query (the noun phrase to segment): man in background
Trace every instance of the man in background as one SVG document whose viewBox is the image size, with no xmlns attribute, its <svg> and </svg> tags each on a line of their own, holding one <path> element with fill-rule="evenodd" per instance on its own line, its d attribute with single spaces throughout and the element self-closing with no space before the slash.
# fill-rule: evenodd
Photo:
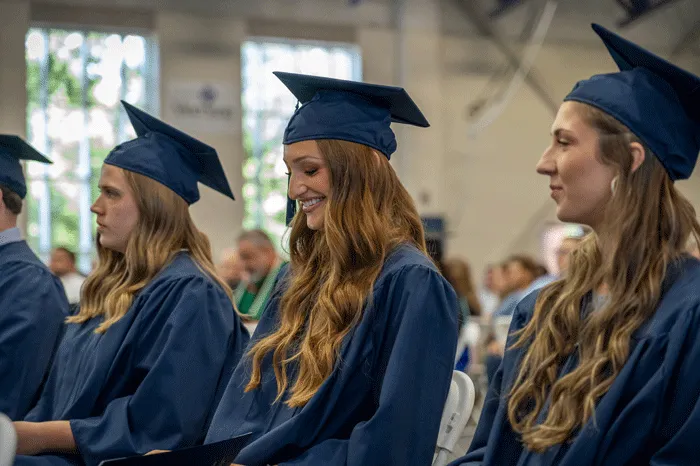
<svg viewBox="0 0 700 466">
<path fill-rule="evenodd" d="M 238 251 L 232 248 L 227 248 L 221 252 L 221 259 L 218 265 L 218 272 L 221 277 L 228 285 L 232 290 L 236 290 L 243 280 L 247 280 L 247 275 L 239 256 Z"/>
<path fill-rule="evenodd" d="M 52 251 L 49 265 L 49 269 L 60 279 L 65 291 L 69 304 L 73 306 L 78 304 L 80 299 L 80 293 L 82 285 L 86 278 L 76 270 L 76 256 L 74 252 L 64 247 L 57 247 Z"/>
<path fill-rule="evenodd" d="M 240 313 L 250 321 L 258 322 L 273 290 L 276 279 L 283 262 L 279 257 L 270 238 L 263 230 L 256 229 L 243 232 L 238 239 L 238 254 L 246 276 L 235 291 L 236 304 Z"/>
</svg>

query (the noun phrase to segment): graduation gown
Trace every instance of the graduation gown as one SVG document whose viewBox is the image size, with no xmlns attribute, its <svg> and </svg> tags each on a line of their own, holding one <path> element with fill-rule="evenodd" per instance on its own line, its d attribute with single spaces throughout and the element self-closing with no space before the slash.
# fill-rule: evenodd
<svg viewBox="0 0 700 466">
<path fill-rule="evenodd" d="M 79 464 L 96 465 L 103 460 L 142 454 L 155 449 L 175 449 L 194 445 L 203 440 L 207 421 L 211 414 L 220 380 L 227 372 L 227 365 L 235 364 L 248 340 L 247 332 L 235 313 L 231 302 L 219 285 L 201 271 L 187 253 L 181 252 L 138 294 L 126 315 L 103 334 L 93 333 L 104 318 L 99 317 L 80 325 L 68 324 L 45 388 L 37 405 L 26 417 L 27 421 L 69 420 L 80 456 L 19 456 L 15 464 Z"/>
<path fill-rule="evenodd" d="M 333 372 L 305 406 L 292 409 L 282 402 L 275 403 L 277 388 L 270 355 L 263 362 L 261 387 L 246 394 L 243 390 L 250 377 L 249 358 L 244 358 L 236 369 L 214 417 L 205 442 L 210 443 L 252 431 L 252 440 L 234 461 L 247 466 L 268 465 L 383 465 L 429 465 L 433 456 L 444 404 L 450 385 L 458 332 L 459 302 L 452 288 L 425 256 L 412 246 L 401 245 L 389 256 L 375 284 L 371 298 L 359 322 L 346 337 L 341 347 L 340 358 Z M 270 300 L 254 335 L 254 340 L 272 332 L 278 326 L 280 298 L 285 281 L 282 277 Z"/>
<path fill-rule="evenodd" d="M 697 444 L 700 437 L 700 302 L 700 262 L 687 258 L 669 269 L 669 276 L 664 284 L 665 292 L 653 317 L 633 334 L 629 357 L 610 389 L 599 401 L 595 412 L 596 426 L 591 419 L 569 443 L 554 446 L 541 455 L 523 449 L 519 435 L 513 432 L 507 417 L 507 395 L 516 377 L 525 349 L 507 350 L 487 395 L 479 424 L 468 453 L 449 466 L 526 466 L 665 465 L 683 466 L 700 463 Z M 528 296 L 517 307 L 511 327 L 511 333 L 524 327 L 532 317 L 537 293 Z M 573 355 L 562 365 L 561 374 L 568 373 L 577 365 L 577 357 Z M 509 336 L 509 347 L 514 340 Z"/>
<path fill-rule="evenodd" d="M 41 386 L 50 365 L 64 321 L 68 314 L 69 306 L 61 283 L 35 255 L 24 240 L 0 245 L 0 410 L 13 420 L 19 420 L 23 418 L 39 397 Z"/>
</svg>

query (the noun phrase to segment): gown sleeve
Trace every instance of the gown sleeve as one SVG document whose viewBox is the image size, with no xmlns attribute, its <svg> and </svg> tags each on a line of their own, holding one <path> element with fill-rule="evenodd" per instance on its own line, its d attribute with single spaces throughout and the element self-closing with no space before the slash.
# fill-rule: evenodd
<svg viewBox="0 0 700 466">
<path fill-rule="evenodd" d="M 685 319 L 679 320 L 669 336 L 667 359 L 664 366 L 668 379 L 674 381 L 664 399 L 663 419 L 659 430 L 662 443 L 651 459 L 650 466 L 681 466 L 698 464 L 698 439 L 700 439 L 700 371 L 700 340 L 697 335 L 700 330 L 700 309 L 696 306 L 685 313 Z"/>
<path fill-rule="evenodd" d="M 332 439 L 319 443 L 297 458 L 279 465 L 382 466 L 422 466 L 430 464 L 433 456 L 443 409 L 451 381 L 458 329 L 459 303 L 452 288 L 437 272 L 421 265 L 401 269 L 392 282 L 384 285 L 392 287 L 388 292 L 387 307 L 377 304 L 377 333 L 392 336 L 392 338 L 381 337 L 385 343 L 378 348 L 380 368 L 375 372 L 384 374 L 383 378 L 378 378 L 378 406 L 375 413 L 370 419 L 355 426 L 348 439 Z"/>
<path fill-rule="evenodd" d="M 33 265 L 22 263 L 11 263 L 4 266 L 0 278 L 0 410 L 13 420 L 21 420 L 37 400 L 44 377 L 50 365 L 64 321 L 68 314 L 68 303 L 61 285 L 49 271 Z"/>
<path fill-rule="evenodd" d="M 134 341 L 132 374 L 138 374 L 133 383 L 138 385 L 132 395 L 117 398 L 110 402 L 103 413 L 95 417 L 71 420 L 70 425 L 79 451 L 87 465 L 98 465 L 102 460 L 142 454 L 155 449 L 169 450 L 191 446 L 201 441 L 207 417 L 213 403 L 217 385 L 229 349 L 234 320 L 232 303 L 219 287 L 202 277 L 179 279 L 157 287 L 139 304 L 139 317 L 133 322 L 140 334 Z"/>
</svg>

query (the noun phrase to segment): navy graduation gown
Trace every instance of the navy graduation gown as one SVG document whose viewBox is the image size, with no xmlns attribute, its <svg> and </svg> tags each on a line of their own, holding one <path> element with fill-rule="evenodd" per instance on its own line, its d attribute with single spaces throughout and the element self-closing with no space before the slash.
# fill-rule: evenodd
<svg viewBox="0 0 700 466">
<path fill-rule="evenodd" d="M 155 449 L 175 449 L 194 445 L 202 441 L 222 374 L 226 373 L 226 364 L 235 364 L 248 340 L 247 332 L 236 315 L 231 302 L 219 286 L 199 269 L 187 253 L 179 253 L 138 295 L 126 315 L 103 334 L 93 333 L 104 318 L 96 318 L 80 325 L 69 323 L 40 401 L 24 420 L 31 421 L 68 420 L 81 456 L 56 456 L 18 457 L 16 464 L 80 464 L 95 465 L 103 460 L 146 453 Z"/>
<path fill-rule="evenodd" d="M 673 278 L 665 282 L 667 288 L 654 316 L 633 335 L 629 358 L 607 393 L 599 400 L 595 415 L 596 425 L 590 420 L 570 443 L 554 446 L 541 455 L 523 449 L 519 435 L 513 432 L 507 417 L 507 395 L 517 375 L 520 362 L 525 352 L 524 348 L 508 350 L 489 390 L 476 433 L 467 455 L 449 466 L 537 466 L 650 465 L 657 466 L 668 465 L 681 466 L 699 463 L 697 444 L 700 437 L 700 315 L 700 262 L 687 258 L 669 270 Z M 511 333 L 524 327 L 532 317 L 537 293 L 528 296 L 518 305 L 511 327 Z M 562 373 L 569 373 L 578 362 L 573 355 L 563 364 Z M 508 346 L 514 341 L 509 337 Z"/>
<path fill-rule="evenodd" d="M 248 466 L 267 465 L 383 465 L 429 465 L 433 455 L 443 408 L 450 385 L 458 332 L 459 302 L 453 290 L 427 258 L 414 247 L 405 245 L 398 247 L 388 258 L 375 284 L 371 300 L 364 310 L 361 320 L 342 343 L 340 359 L 333 372 L 305 407 L 290 409 L 285 403 L 273 403 L 278 393 L 269 355 L 263 362 L 262 387 L 245 394 L 243 390 L 250 377 L 249 359 L 244 357 L 234 373 L 215 415 L 205 443 L 227 439 L 246 432 L 253 432 L 253 441 L 236 457 L 236 462 Z M 257 327 L 254 339 L 273 331 L 277 327 L 280 300 L 284 283 L 282 278 Z"/>
<path fill-rule="evenodd" d="M 35 255 L 24 240 L 0 245 L 0 410 L 13 420 L 19 420 L 23 418 L 39 397 L 42 383 L 49 368 L 69 306 L 62 284 Z"/>
</svg>

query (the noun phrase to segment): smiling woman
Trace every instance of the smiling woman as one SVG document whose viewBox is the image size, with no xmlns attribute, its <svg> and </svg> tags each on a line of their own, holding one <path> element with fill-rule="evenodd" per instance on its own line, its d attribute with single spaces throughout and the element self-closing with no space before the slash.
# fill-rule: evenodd
<svg viewBox="0 0 700 466">
<path fill-rule="evenodd" d="M 289 190 L 290 198 L 299 201 L 306 218 L 308 228 L 312 230 L 322 230 L 325 216 L 326 200 L 330 193 L 330 174 L 327 157 L 322 154 L 316 141 L 308 140 L 285 146 L 284 153 L 284 161 L 289 170 L 288 176 L 290 177 Z"/>
<path fill-rule="evenodd" d="M 290 220 L 290 265 L 281 272 L 277 287 L 264 312 L 246 356 L 234 372 L 207 434 L 206 442 L 214 442 L 252 431 L 253 439 L 235 460 L 245 466 L 254 464 L 422 466 L 432 461 L 443 406 L 450 384 L 457 338 L 459 303 L 453 290 L 427 256 L 422 225 L 414 204 L 388 161 L 397 147 L 391 120 L 426 127 L 428 123 L 404 89 L 303 75 L 276 73 L 303 105 L 293 115 L 284 134 L 284 160 L 288 168 L 290 207 L 302 206 Z"/>
</svg>

